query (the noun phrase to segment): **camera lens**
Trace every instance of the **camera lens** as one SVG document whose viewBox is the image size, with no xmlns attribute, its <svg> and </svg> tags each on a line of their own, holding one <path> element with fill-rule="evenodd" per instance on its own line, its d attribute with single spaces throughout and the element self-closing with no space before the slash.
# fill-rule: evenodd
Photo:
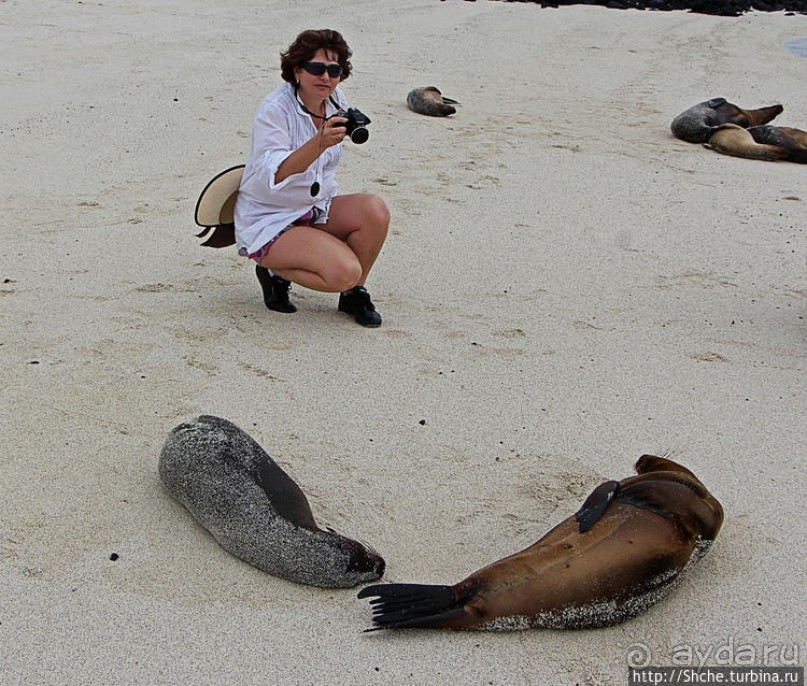
<svg viewBox="0 0 807 686">
<path fill-rule="evenodd" d="M 358 144 L 362 144 L 366 142 L 369 137 L 369 133 L 367 129 L 363 127 L 358 127 L 351 132 L 350 136 L 353 143 Z"/>
</svg>

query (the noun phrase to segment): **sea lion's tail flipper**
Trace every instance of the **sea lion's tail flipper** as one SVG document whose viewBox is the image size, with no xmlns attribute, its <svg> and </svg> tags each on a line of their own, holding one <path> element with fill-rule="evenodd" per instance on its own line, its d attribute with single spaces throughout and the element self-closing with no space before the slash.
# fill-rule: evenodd
<svg viewBox="0 0 807 686">
<path fill-rule="evenodd" d="M 789 150 L 786 159 L 787 161 L 794 162 L 801 164 L 807 164 L 807 150 Z"/>
<path fill-rule="evenodd" d="M 741 110 L 747 121 L 733 122 L 740 124 L 746 128 L 766 124 L 771 121 L 780 114 L 784 109 L 782 105 L 777 104 L 772 106 L 765 107 L 753 110 Z"/>
<path fill-rule="evenodd" d="M 394 583 L 368 586 L 361 590 L 356 597 L 361 599 L 371 597 L 370 603 L 373 607 L 373 623 L 377 625 L 367 631 L 389 628 L 424 627 L 435 627 L 464 614 L 464 609 L 455 596 L 454 587 L 445 585 L 401 584 Z"/>
<path fill-rule="evenodd" d="M 786 152 L 784 159 L 802 164 L 807 163 L 807 132 L 802 130 L 788 127 L 768 126 L 764 125 L 749 128 L 748 131 L 756 142 L 760 144 L 778 146 Z"/>
</svg>

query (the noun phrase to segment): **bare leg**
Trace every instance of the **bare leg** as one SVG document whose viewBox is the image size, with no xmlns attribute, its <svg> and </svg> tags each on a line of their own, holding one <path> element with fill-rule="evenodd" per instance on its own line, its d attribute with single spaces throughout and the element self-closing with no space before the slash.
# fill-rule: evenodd
<svg viewBox="0 0 807 686">
<path fill-rule="evenodd" d="M 334 197 L 332 203 L 327 224 L 318 224 L 313 227 L 295 226 L 284 233 L 276 240 L 259 264 L 282 278 L 315 290 L 330 292 L 345 292 L 357 285 L 363 285 L 380 251 L 386 237 L 389 223 L 389 212 L 383 200 L 367 193 Z"/>
<path fill-rule="evenodd" d="M 344 242 L 319 229 L 306 226 L 295 226 L 287 231 L 276 240 L 265 257 L 260 261 L 260 265 L 269 269 L 279 277 L 314 290 L 329 292 L 340 292 L 348 289 L 356 284 L 362 272 L 361 265 L 357 257 Z"/>
<path fill-rule="evenodd" d="M 364 285 L 386 239 L 390 218 L 389 210 L 381 198 L 370 194 L 354 194 L 335 197 L 332 202 L 327 224 L 315 226 L 345 242 L 358 259 L 361 266 L 361 276 L 353 285 Z"/>
</svg>

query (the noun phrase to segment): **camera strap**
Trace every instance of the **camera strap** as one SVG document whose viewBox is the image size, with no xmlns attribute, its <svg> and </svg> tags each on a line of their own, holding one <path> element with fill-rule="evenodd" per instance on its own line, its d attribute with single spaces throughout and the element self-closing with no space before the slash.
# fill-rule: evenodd
<svg viewBox="0 0 807 686">
<path fill-rule="evenodd" d="M 321 187 L 318 180 L 321 156 L 322 152 L 322 138 L 323 130 L 320 128 L 320 147 L 315 170 L 315 179 L 310 188 L 310 195 L 315 198 L 319 193 Z M 303 112 L 317 119 L 326 121 L 331 117 L 316 114 L 310 111 L 300 99 L 298 93 L 298 87 L 295 85 L 294 89 L 297 102 Z M 331 103 L 337 110 L 337 112 L 341 112 L 341 107 L 338 102 L 334 100 L 332 94 L 329 98 Z"/>
<path fill-rule="evenodd" d="M 298 104 L 303 112 L 317 119 L 323 120 L 327 120 L 331 117 L 316 114 L 310 111 L 300 99 L 298 93 L 298 88 L 299 87 L 295 86 L 295 99 L 297 100 Z M 330 95 L 329 99 L 331 103 L 337 110 L 337 111 L 341 111 L 341 107 L 337 101 Z"/>
</svg>

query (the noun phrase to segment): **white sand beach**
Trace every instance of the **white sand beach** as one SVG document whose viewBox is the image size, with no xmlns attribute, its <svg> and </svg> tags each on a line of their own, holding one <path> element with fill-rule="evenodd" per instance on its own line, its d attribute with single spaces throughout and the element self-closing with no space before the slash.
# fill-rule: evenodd
<svg viewBox="0 0 807 686">
<path fill-rule="evenodd" d="M 779 124 L 807 129 L 806 61 L 783 46 L 807 34 L 807 17 L 754 13 L 737 18 L 462 0 L 287 1 L 0 1 L 0 155 L 2 161 L 0 497 L 0 684 L 30 686 L 311 684 L 626 685 L 629 664 L 700 666 L 740 651 L 773 665 L 807 660 L 804 485 L 807 450 L 807 203 L 804 166 L 730 158 L 671 137 L 671 118 L 697 102 L 719 95 L 746 108 L 783 103 Z M 319 522 L 372 543 L 387 560 L 387 582 L 450 583 L 531 543 L 578 508 L 591 489 L 606 479 L 627 477 L 641 453 L 666 453 L 693 470 L 726 509 L 723 529 L 711 551 L 668 598 L 634 620 L 603 630 L 498 633 L 421 631 L 362 632 L 371 625 L 370 607 L 351 590 L 321 590 L 274 578 L 229 555 L 166 493 L 157 475 L 157 455 L 170 428 L 201 413 L 224 416 L 250 433 L 304 489 Z M 348 99 L 373 119 L 365 146 L 346 144 L 339 189 L 380 193 L 392 211 L 391 233 L 368 285 L 385 323 L 369 331 L 336 311 L 336 296 L 294 288 L 297 315 L 279 315 L 265 309 L 251 263 L 234 252 L 199 247 L 192 215 L 198 194 L 214 173 L 245 160 L 255 108 L 279 79 L 279 54 L 302 29 L 338 28 L 353 49 L 354 74 L 343 86 Z M 409 89 L 429 84 L 462 103 L 455 116 L 421 117 L 405 107 Z"/>
</svg>

